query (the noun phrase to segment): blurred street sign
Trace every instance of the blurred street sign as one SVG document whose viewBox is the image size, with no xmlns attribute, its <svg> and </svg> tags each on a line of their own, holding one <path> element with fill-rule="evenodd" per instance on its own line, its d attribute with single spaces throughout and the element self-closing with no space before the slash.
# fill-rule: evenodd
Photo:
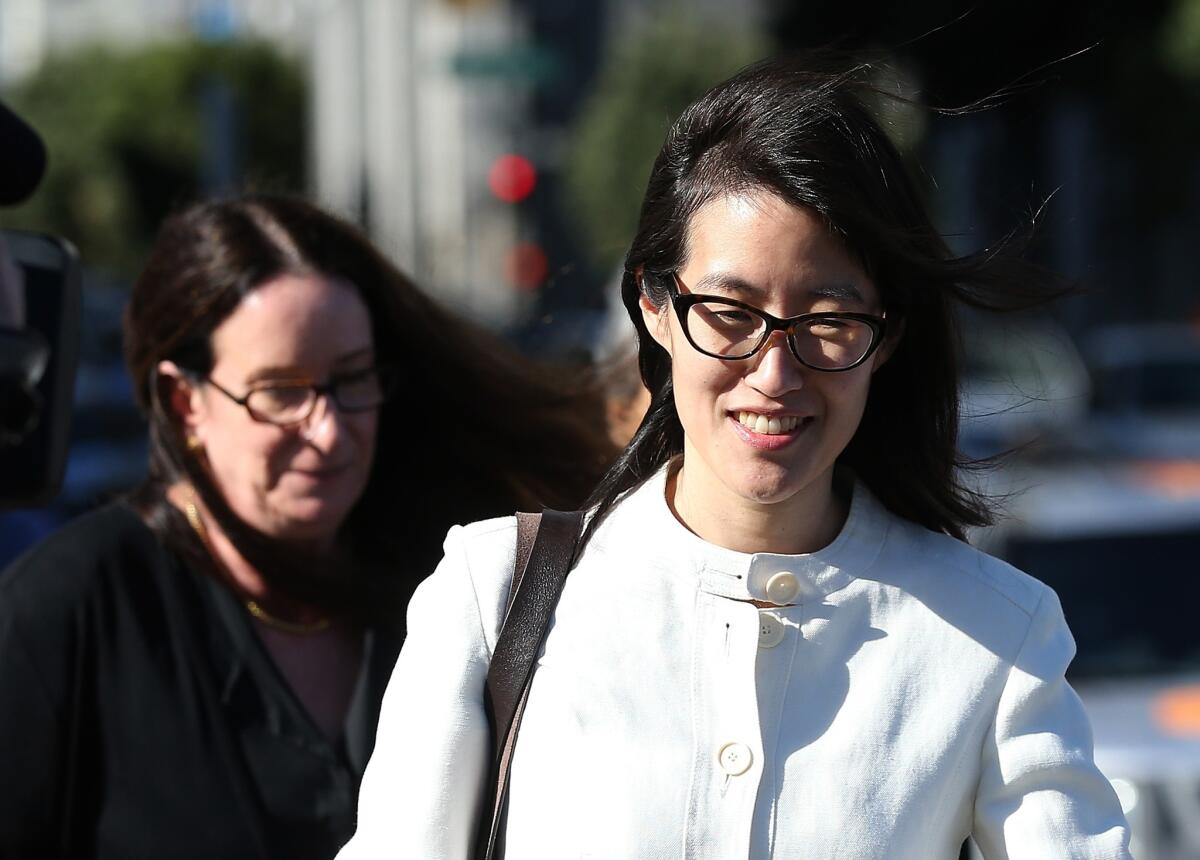
<svg viewBox="0 0 1200 860">
<path fill-rule="evenodd" d="M 489 50 L 471 50 L 461 52 L 451 58 L 451 69 L 458 77 L 496 79 L 515 82 L 542 83 L 552 80 L 559 74 L 561 63 L 555 51 L 542 46 L 529 45 Z"/>
</svg>

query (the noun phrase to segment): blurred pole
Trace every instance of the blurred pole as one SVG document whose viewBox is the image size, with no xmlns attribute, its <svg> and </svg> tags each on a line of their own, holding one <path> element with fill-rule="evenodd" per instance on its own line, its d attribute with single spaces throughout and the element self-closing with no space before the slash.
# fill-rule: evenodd
<svg viewBox="0 0 1200 860">
<path fill-rule="evenodd" d="M 312 109 L 313 183 L 319 201 L 358 220 L 381 248 L 404 269 L 421 278 L 426 268 L 421 257 L 417 141 L 420 125 L 416 101 L 417 78 L 415 55 L 416 6 L 419 0 L 329 0 L 314 11 L 312 34 Z"/>
<path fill-rule="evenodd" d="M 363 100 L 362 29 L 363 22 L 359 0 L 332 0 L 317 8 L 312 23 L 311 117 L 312 176 L 310 184 L 320 202 L 364 224 L 367 220 L 365 192 L 367 183 L 364 146 L 365 128 Z"/>
<path fill-rule="evenodd" d="M 364 39 L 364 83 L 367 226 L 379 245 L 404 268 L 423 281 L 426 271 L 420 255 L 419 226 L 420 222 L 417 159 L 417 139 L 419 124 L 416 99 L 417 77 L 415 52 L 416 0 L 365 0 L 363 21 Z"/>
</svg>

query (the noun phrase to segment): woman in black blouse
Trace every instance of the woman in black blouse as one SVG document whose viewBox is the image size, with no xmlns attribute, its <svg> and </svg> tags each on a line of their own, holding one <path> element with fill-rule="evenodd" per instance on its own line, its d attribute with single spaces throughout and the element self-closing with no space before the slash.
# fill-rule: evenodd
<svg viewBox="0 0 1200 860">
<path fill-rule="evenodd" d="M 382 691 L 402 637 L 402 610 L 412 586 L 432 568 L 448 525 L 543 504 L 576 506 L 602 472 L 609 450 L 591 397 L 551 382 L 486 334 L 441 310 L 412 286 L 355 229 L 296 199 L 251 197 L 193 207 L 167 221 L 131 296 L 126 318 L 126 360 L 152 435 L 149 477 L 135 493 L 66 527 L 0 577 L 0 858 L 325 858 L 351 835 L 359 776 L 371 751 Z"/>
</svg>

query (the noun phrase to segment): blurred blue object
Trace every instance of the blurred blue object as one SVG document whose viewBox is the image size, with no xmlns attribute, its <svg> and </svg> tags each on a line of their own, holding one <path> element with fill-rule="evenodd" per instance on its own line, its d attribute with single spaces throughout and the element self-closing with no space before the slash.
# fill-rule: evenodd
<svg viewBox="0 0 1200 860">
<path fill-rule="evenodd" d="M 237 13 L 231 0 L 202 0 L 194 9 L 192 20 L 193 31 L 202 38 L 211 41 L 223 41 L 233 38 L 237 33 Z"/>
<path fill-rule="evenodd" d="M 1084 342 L 1084 354 L 1092 374 L 1092 411 L 1078 441 L 1093 453 L 1140 458 L 1200 458 L 1200 329 L 1183 323 L 1147 323 L 1105 326 L 1092 331 Z"/>
<path fill-rule="evenodd" d="M 525 353 L 546 362 L 573 365 L 585 365 L 593 361 L 602 350 L 608 318 L 604 309 L 578 308 L 564 308 L 530 321 L 519 327 L 507 332 L 506 336 Z"/>
<path fill-rule="evenodd" d="M 1087 413 L 1090 383 L 1084 363 L 1067 333 L 1049 319 L 988 320 L 968 315 L 965 320 L 963 381 L 960 392 L 960 449 L 971 458 L 986 458 L 1025 446 L 1043 439 L 1068 435 Z"/>
</svg>

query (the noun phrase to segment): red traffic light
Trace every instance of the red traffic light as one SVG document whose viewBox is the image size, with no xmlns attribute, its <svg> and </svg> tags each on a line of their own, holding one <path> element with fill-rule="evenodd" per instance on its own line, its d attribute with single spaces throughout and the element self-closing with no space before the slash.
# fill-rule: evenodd
<svg viewBox="0 0 1200 860">
<path fill-rule="evenodd" d="M 507 251 L 504 262 L 505 273 L 509 283 L 521 290 L 532 291 L 538 289 L 546 279 L 548 272 L 548 261 L 544 250 L 537 244 L 530 242 L 519 242 Z"/>
<path fill-rule="evenodd" d="M 537 182 L 537 170 L 529 160 L 517 154 L 505 154 L 496 158 L 488 172 L 488 185 L 494 195 L 501 200 L 510 203 L 517 203 L 527 198 L 535 189 Z"/>
</svg>

